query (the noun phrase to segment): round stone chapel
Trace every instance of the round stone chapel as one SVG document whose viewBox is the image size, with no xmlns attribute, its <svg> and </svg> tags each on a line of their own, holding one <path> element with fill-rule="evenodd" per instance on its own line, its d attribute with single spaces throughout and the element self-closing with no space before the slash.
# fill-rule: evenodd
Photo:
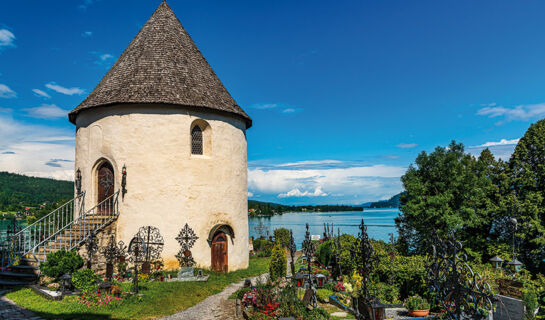
<svg viewBox="0 0 545 320">
<path fill-rule="evenodd" d="M 168 5 L 164 1 L 157 9 L 97 86 L 82 103 L 69 113 L 69 119 L 76 127 L 76 151 L 75 155 L 76 193 L 85 192 L 84 203 L 85 211 L 94 208 L 94 214 L 99 215 L 117 205 L 117 217 L 109 227 L 108 237 L 112 234 L 127 245 L 142 227 L 152 227 L 159 231 L 163 246 L 160 255 L 166 269 L 179 268 L 177 256 L 181 247 L 176 238 L 187 223 L 198 238 L 190 250 L 197 267 L 210 268 L 217 271 L 230 271 L 247 267 L 249 262 L 247 203 L 247 151 L 246 130 L 251 127 L 252 121 L 230 95 Z"/>
</svg>

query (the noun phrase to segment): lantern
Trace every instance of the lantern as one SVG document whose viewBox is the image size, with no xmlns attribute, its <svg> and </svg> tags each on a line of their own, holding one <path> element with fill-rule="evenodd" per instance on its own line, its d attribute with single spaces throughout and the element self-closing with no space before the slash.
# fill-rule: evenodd
<svg viewBox="0 0 545 320">
<path fill-rule="evenodd" d="M 489 260 L 496 269 L 501 269 L 501 268 L 503 261 L 504 260 L 497 256 L 495 256 Z"/>
</svg>

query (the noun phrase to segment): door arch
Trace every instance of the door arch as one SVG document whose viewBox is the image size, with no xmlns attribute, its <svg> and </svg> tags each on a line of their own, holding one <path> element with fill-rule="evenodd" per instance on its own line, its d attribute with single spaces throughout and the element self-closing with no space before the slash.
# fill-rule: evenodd
<svg viewBox="0 0 545 320">
<path fill-rule="evenodd" d="M 227 235 L 223 232 L 218 232 L 214 237 L 212 241 L 211 248 L 211 258 L 212 264 L 211 269 L 216 272 L 228 272 L 228 246 Z"/>
<path fill-rule="evenodd" d="M 100 203 L 112 195 L 113 195 L 114 191 L 115 184 L 114 180 L 114 171 L 112 165 L 107 161 L 105 161 L 99 165 L 97 169 L 97 204 Z"/>
</svg>

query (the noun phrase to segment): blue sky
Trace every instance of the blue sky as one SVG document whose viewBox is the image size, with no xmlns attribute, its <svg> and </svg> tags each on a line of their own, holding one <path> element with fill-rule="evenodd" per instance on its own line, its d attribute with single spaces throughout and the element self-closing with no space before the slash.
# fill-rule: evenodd
<svg viewBox="0 0 545 320">
<path fill-rule="evenodd" d="M 420 151 L 446 145 L 453 139 L 462 142 L 475 154 L 488 145 L 498 157 L 508 158 L 516 140 L 522 136 L 529 125 L 545 116 L 545 25 L 542 21 L 544 1 L 196 1 L 170 0 L 169 4 L 234 98 L 255 121 L 248 133 L 249 193 L 251 199 L 294 204 L 313 203 L 338 203 L 355 204 L 389 197 L 402 189 L 399 178 Z M 125 1 L 87 0 L 35 1 L 5 1 L 0 4 L 0 170 L 66 179 L 73 176 L 74 128 L 67 120 L 66 113 L 82 101 L 93 89 L 159 4 L 159 0 Z"/>
</svg>

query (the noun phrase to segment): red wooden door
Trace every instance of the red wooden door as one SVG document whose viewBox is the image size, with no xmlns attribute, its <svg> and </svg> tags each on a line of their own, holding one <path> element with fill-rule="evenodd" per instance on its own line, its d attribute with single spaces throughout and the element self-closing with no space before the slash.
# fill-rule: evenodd
<svg viewBox="0 0 545 320">
<path fill-rule="evenodd" d="M 113 169 L 110 163 L 106 162 L 99 167 L 98 172 L 98 194 L 97 203 L 99 203 L 106 199 L 114 193 L 114 178 Z"/>
<path fill-rule="evenodd" d="M 222 231 L 213 238 L 212 245 L 212 270 L 216 272 L 228 272 L 228 244 L 226 235 Z"/>
</svg>

